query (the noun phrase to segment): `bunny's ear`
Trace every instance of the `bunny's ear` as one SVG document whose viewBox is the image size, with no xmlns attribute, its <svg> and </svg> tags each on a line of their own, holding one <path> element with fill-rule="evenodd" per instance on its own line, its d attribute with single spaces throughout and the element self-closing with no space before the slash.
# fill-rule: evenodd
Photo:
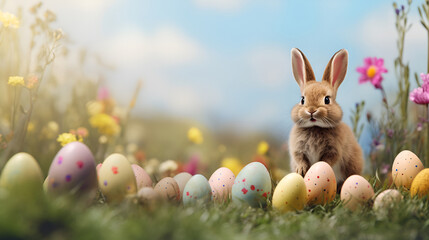
<svg viewBox="0 0 429 240">
<path fill-rule="evenodd" d="M 293 75 L 294 75 L 295 79 L 300 87 L 302 89 L 305 84 L 310 81 L 315 81 L 315 76 L 311 66 L 304 54 L 298 49 L 296 48 L 291 49 Z"/>
<path fill-rule="evenodd" d="M 326 81 L 330 83 L 335 90 L 335 93 L 338 89 L 338 88 L 343 81 L 345 77 L 347 71 L 348 59 L 348 54 L 347 50 L 343 49 L 333 55 L 333 56 L 330 60 L 324 72 L 322 81 Z"/>
</svg>

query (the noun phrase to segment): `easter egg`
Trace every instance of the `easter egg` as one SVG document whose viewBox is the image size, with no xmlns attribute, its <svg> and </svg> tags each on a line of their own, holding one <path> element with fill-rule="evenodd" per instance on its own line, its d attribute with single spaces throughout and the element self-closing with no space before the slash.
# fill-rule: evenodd
<svg viewBox="0 0 429 240">
<path fill-rule="evenodd" d="M 159 197 L 158 194 L 153 188 L 149 187 L 143 187 L 138 191 L 137 195 L 140 202 L 146 205 L 153 204 L 157 201 Z"/>
<path fill-rule="evenodd" d="M 144 187 L 152 187 L 152 181 L 150 177 L 143 168 L 135 164 L 132 164 L 131 166 L 135 176 L 136 177 L 137 189 L 140 189 Z"/>
<path fill-rule="evenodd" d="M 304 181 L 307 188 L 308 205 L 325 204 L 331 202 L 335 198 L 336 194 L 337 185 L 335 175 L 333 170 L 331 166 L 327 163 L 323 161 L 319 161 L 312 165 L 307 172 L 304 178 Z"/>
<path fill-rule="evenodd" d="M 412 152 L 407 150 L 403 150 L 396 157 L 393 163 L 392 168 L 392 177 L 394 182 L 397 187 L 404 187 L 408 189 L 411 187 L 412 182 L 416 176 L 424 167 L 422 163 L 418 157 Z"/>
<path fill-rule="evenodd" d="M 129 162 L 126 157 L 118 153 L 114 153 L 107 157 L 103 163 L 99 170 L 98 180 L 98 184 L 101 192 L 105 196 L 107 201 L 120 201 L 124 199 L 127 195 L 131 195 L 137 193 L 137 188 L 136 179 L 132 168 Z"/>
<path fill-rule="evenodd" d="M 418 196 L 420 197 L 429 196 L 429 168 L 425 168 L 427 169 L 424 169 L 418 173 L 413 181 L 411 186 L 410 193 L 412 197 L 417 195 Z"/>
<path fill-rule="evenodd" d="M 43 184 L 43 190 L 46 194 L 48 191 L 49 177 L 50 176 L 47 176 L 44 181 Z"/>
<path fill-rule="evenodd" d="M 263 207 L 267 205 L 267 200 L 271 194 L 271 179 L 267 169 L 264 166 L 264 165 L 258 162 L 252 162 L 245 166 L 238 174 L 232 187 L 232 198 L 233 202 L 238 204 L 245 203 L 249 204 L 252 207 L 257 207 L 261 206 Z"/>
<path fill-rule="evenodd" d="M 97 185 L 97 177 L 94 156 L 88 147 L 84 144 L 80 142 L 71 142 L 60 149 L 54 158 L 50 166 L 48 175 L 49 177 L 48 192 L 53 193 L 60 193 L 76 191 L 80 193 L 88 192 L 95 196 Z"/>
<path fill-rule="evenodd" d="M 398 202 L 402 200 L 403 198 L 402 194 L 397 190 L 393 189 L 387 189 L 382 192 L 376 197 L 374 201 L 373 208 L 375 210 L 383 209 L 387 207 L 396 202 Z"/>
<path fill-rule="evenodd" d="M 272 203 L 274 208 L 282 212 L 302 210 L 307 202 L 307 190 L 306 185 L 302 176 L 296 173 L 290 173 L 283 178 L 278 184 L 274 191 Z"/>
<path fill-rule="evenodd" d="M 182 198 L 182 194 L 186 185 L 186 184 L 192 176 L 192 175 L 187 172 L 182 172 L 173 177 L 176 181 L 179 187 L 180 191 L 180 198 Z"/>
<path fill-rule="evenodd" d="M 12 191 L 21 189 L 28 190 L 36 189 L 42 191 L 43 175 L 39 165 L 35 159 L 31 155 L 27 153 L 22 152 L 16 154 L 10 158 L 4 167 L 0 179 L 0 186 Z"/>
<path fill-rule="evenodd" d="M 180 194 L 181 194 L 180 189 L 177 183 L 173 178 L 169 177 L 166 177 L 162 179 L 155 185 L 154 189 L 158 194 L 162 200 L 166 201 L 177 202 L 181 199 Z"/>
<path fill-rule="evenodd" d="M 369 200 L 374 196 L 374 191 L 371 185 L 366 179 L 361 176 L 357 175 L 352 175 L 346 179 L 342 187 L 340 196 L 342 201 L 344 201 L 344 205 L 351 210 L 354 210 Z"/>
<path fill-rule="evenodd" d="M 218 169 L 210 176 L 209 182 L 212 192 L 212 196 L 213 200 L 217 202 L 221 202 L 225 201 L 230 198 L 232 186 L 234 184 L 235 176 L 231 170 L 227 168 L 223 167 L 222 167 Z"/>
<path fill-rule="evenodd" d="M 209 184 L 207 180 L 203 175 L 197 174 L 193 176 L 192 176 L 187 183 L 184 189 L 184 191 L 182 197 L 184 205 L 191 205 L 197 203 L 206 203 L 210 201 L 211 199 L 211 189 Z"/>
</svg>

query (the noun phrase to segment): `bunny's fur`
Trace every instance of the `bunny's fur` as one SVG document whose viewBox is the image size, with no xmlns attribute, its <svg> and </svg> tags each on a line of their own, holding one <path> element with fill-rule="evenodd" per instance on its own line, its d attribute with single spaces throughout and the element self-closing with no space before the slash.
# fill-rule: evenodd
<svg viewBox="0 0 429 240">
<path fill-rule="evenodd" d="M 363 156 L 362 151 L 351 130 L 346 124 L 341 121 L 342 117 L 342 111 L 336 100 L 337 89 L 344 79 L 347 70 L 348 52 L 345 50 L 341 50 L 332 57 L 326 68 L 321 82 L 316 82 L 312 68 L 305 56 L 299 49 L 292 49 L 292 65 L 295 78 L 300 87 L 303 98 L 301 102 L 294 106 L 291 113 L 292 119 L 295 123 L 291 131 L 289 141 L 289 148 L 291 156 L 291 170 L 296 172 L 304 176 L 311 165 L 318 161 L 324 161 L 332 166 L 336 174 L 337 182 L 341 182 L 353 174 L 361 174 L 363 166 Z"/>
</svg>

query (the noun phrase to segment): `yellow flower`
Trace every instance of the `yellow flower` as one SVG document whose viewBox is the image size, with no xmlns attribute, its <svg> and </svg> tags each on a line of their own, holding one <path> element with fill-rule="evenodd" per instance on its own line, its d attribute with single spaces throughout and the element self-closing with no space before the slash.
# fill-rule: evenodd
<svg viewBox="0 0 429 240">
<path fill-rule="evenodd" d="M 18 18 L 14 15 L 10 13 L 6 12 L 4 12 L 0 11 L 0 20 L 5 28 L 10 28 L 8 27 L 15 28 L 19 28 L 20 24 L 20 22 Z"/>
<path fill-rule="evenodd" d="M 99 133 L 104 135 L 111 136 L 117 135 L 120 131 L 120 127 L 114 118 L 109 115 L 103 113 L 99 113 L 91 117 L 89 121 L 92 127 L 97 128 L 97 129 Z"/>
<path fill-rule="evenodd" d="M 34 131 L 35 127 L 34 123 L 33 122 L 29 122 L 27 127 L 27 131 L 30 132 Z"/>
<path fill-rule="evenodd" d="M 71 133 L 63 133 L 58 136 L 57 141 L 63 146 L 64 146 L 69 143 L 72 142 L 78 141 L 75 135 Z M 82 140 L 83 139 L 79 138 L 79 142 L 82 142 Z"/>
<path fill-rule="evenodd" d="M 196 144 L 201 144 L 203 141 L 203 137 L 201 132 L 198 128 L 194 127 L 193 127 L 188 130 L 188 139 L 192 142 Z"/>
<path fill-rule="evenodd" d="M 12 86 L 16 86 L 19 85 L 23 86 L 25 85 L 24 80 L 24 78 L 20 76 L 10 76 L 8 80 L 8 84 Z"/>
<path fill-rule="evenodd" d="M 102 113 L 104 108 L 102 103 L 99 101 L 91 101 L 86 104 L 88 114 L 91 116 L 93 116 Z"/>
<path fill-rule="evenodd" d="M 236 177 L 240 171 L 243 167 L 242 163 L 237 158 L 233 158 L 229 157 L 223 159 L 221 165 L 223 167 L 225 167 L 229 169 L 233 172 Z"/>
<path fill-rule="evenodd" d="M 260 155 L 264 155 L 268 152 L 269 148 L 269 144 L 265 141 L 261 141 L 258 145 L 257 149 L 257 153 Z"/>
</svg>

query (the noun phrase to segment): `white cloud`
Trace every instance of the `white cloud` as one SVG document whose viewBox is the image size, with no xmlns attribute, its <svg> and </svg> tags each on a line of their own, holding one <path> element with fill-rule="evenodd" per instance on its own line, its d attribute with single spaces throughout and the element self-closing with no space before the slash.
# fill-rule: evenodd
<svg viewBox="0 0 429 240">
<path fill-rule="evenodd" d="M 287 50 L 282 47 L 274 46 L 265 46 L 263 47 L 259 47 L 251 51 L 246 57 L 250 66 L 251 75 L 255 77 L 257 81 L 269 87 L 277 87 L 283 85 L 287 80 L 290 75 L 290 54 Z"/>
<path fill-rule="evenodd" d="M 357 33 L 359 35 L 358 39 L 367 52 L 371 52 L 387 59 L 393 59 L 398 55 L 396 43 L 398 36 L 395 26 L 395 12 L 390 8 L 384 7 L 375 11 L 374 11 L 361 23 Z M 413 24 L 410 30 L 406 33 L 405 40 L 405 59 L 422 59 L 420 58 L 423 49 L 427 48 L 427 39 L 426 32 L 420 24 L 420 20 L 418 14 L 414 12 L 411 12 L 408 18 L 408 22 Z"/>
<path fill-rule="evenodd" d="M 240 9 L 245 3 L 247 1 L 243 0 L 194 0 L 195 4 L 200 7 L 202 8 L 219 10 L 220 11 L 232 11 Z"/>
<path fill-rule="evenodd" d="M 129 30 L 119 34 L 106 42 L 105 46 L 103 46 L 104 52 L 110 59 L 119 61 L 119 65 L 128 64 L 134 64 L 141 65 L 145 64 L 178 65 L 195 61 L 202 57 L 204 51 L 202 46 L 196 41 L 182 32 L 181 30 L 173 27 L 162 27 L 152 34 L 147 34 L 140 30 Z"/>
</svg>

